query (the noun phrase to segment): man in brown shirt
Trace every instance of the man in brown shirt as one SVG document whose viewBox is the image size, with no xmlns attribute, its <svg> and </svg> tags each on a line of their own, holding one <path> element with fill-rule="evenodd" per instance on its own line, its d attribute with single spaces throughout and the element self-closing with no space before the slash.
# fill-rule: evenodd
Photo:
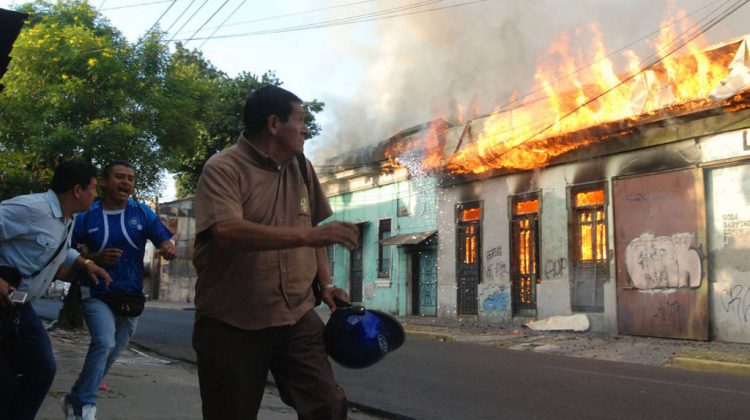
<svg viewBox="0 0 750 420">
<path fill-rule="evenodd" d="M 247 99 L 244 111 L 245 130 L 235 145 L 211 157 L 203 168 L 195 196 L 196 226 L 196 247 L 193 261 L 198 273 L 196 288 L 196 319 L 193 341 L 196 354 L 204 419 L 248 419 L 257 416 L 269 369 L 273 374 L 282 399 L 296 410 L 300 419 L 346 419 L 347 402 L 343 391 L 335 384 L 322 339 L 323 323 L 313 309 L 315 301 L 311 286 L 316 274 L 324 286 L 322 299 L 335 310 L 334 297 L 348 301 L 346 292 L 333 286 L 327 264 L 326 245 L 338 243 L 353 249 L 358 242 L 357 225 L 339 222 L 317 225 L 332 214 L 311 164 L 301 167 L 296 157 L 303 152 L 305 138 L 309 134 L 301 99 L 280 87 L 270 86 L 258 90 Z M 302 174 L 303 170 L 308 171 L 309 186 Z"/>
</svg>

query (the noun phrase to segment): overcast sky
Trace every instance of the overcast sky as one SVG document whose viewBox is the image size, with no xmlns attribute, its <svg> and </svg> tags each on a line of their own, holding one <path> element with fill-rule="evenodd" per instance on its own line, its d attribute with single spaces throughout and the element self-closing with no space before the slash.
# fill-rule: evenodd
<svg viewBox="0 0 750 420">
<path fill-rule="evenodd" d="M 323 134 L 309 143 L 308 151 L 319 158 L 359 145 L 379 142 L 401 129 L 439 117 L 457 120 L 457 109 L 476 106 L 476 113 L 483 114 L 508 101 L 513 92 L 526 93 L 534 87 L 535 68 L 549 57 L 550 44 L 567 32 L 571 50 L 587 54 L 591 49 L 591 24 L 595 22 L 609 52 L 626 46 L 658 30 L 660 22 L 682 9 L 694 23 L 705 24 L 705 19 L 742 2 L 737 0 L 532 0 L 247 0 L 186 0 L 168 1 L 146 0 L 92 0 L 92 4 L 131 40 L 136 40 L 166 12 L 159 22 L 162 29 L 170 28 L 169 38 L 185 40 L 195 36 L 186 46 L 200 49 L 215 66 L 233 76 L 242 71 L 259 74 L 273 69 L 286 87 L 305 99 L 316 99 L 326 102 L 326 111 L 318 117 L 323 126 Z M 705 33 L 706 43 L 715 43 L 750 32 L 750 5 L 746 5 Z M 362 16 L 389 16 L 388 12 L 400 15 L 384 19 L 334 26 L 335 22 Z M 644 58 L 654 51 L 650 43 L 644 40 L 630 46 Z M 320 24 L 318 29 L 280 31 L 309 24 Z M 0 5 L 7 8 L 14 2 L 0 0 Z"/>
</svg>

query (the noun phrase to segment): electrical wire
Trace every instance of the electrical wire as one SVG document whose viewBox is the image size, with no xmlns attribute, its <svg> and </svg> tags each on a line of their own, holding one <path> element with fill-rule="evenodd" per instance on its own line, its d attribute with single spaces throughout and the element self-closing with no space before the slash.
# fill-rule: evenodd
<svg viewBox="0 0 750 420">
<path fill-rule="evenodd" d="M 260 22 L 296 16 L 329 10 L 372 2 L 381 0 L 362 0 L 343 4 L 296 12 L 289 13 L 267 17 L 260 18 L 238 22 L 227 25 L 222 25 L 220 26 L 228 27 Z M 218 27 L 209 27 L 208 29 L 214 29 Z"/>
<path fill-rule="evenodd" d="M 144 3 L 134 4 L 129 5 L 121 6 L 110 7 L 105 9 L 100 9 L 100 11 L 105 11 L 122 9 L 138 7 L 145 6 L 154 5 L 164 3 L 166 3 L 173 0 L 159 0 L 161 1 L 156 1 Z"/>
<path fill-rule="evenodd" d="M 366 17 L 378 16 L 383 14 L 394 13 L 400 11 L 435 3 L 443 1 L 444 0 L 427 0 L 403 6 L 399 6 L 394 8 L 382 10 L 365 14 L 336 19 L 312 24 L 299 25 L 285 28 L 260 31 L 257 33 L 275 33 L 275 31 L 284 32 L 289 32 L 291 27 L 294 30 L 311 29 L 317 27 L 317 25 L 328 24 L 336 22 L 344 22 L 359 19 Z M 218 36 L 214 38 L 226 38 L 231 36 Z M 201 37 L 196 39 L 202 39 Z"/>
<path fill-rule="evenodd" d="M 192 40 L 193 40 L 196 35 L 200 32 L 207 23 L 213 19 L 216 15 L 229 1 L 230 0 L 225 0 L 213 14 L 196 30 L 190 38 L 183 42 L 186 44 Z"/>
<path fill-rule="evenodd" d="M 169 33 L 174 25 L 178 22 L 191 6 L 194 4 L 195 0 L 191 0 L 190 2 L 172 23 L 164 32 Z"/>
<path fill-rule="evenodd" d="M 414 4 L 367 14 L 309 24 L 292 26 L 288 27 L 234 34 L 220 35 L 214 37 L 214 39 L 234 38 L 239 37 L 263 35 L 314 29 L 326 28 L 357 23 L 367 22 L 397 17 L 419 14 L 458 7 L 485 2 L 486 0 L 476 0 L 444 6 L 403 13 L 396 13 L 400 11 L 421 7 L 429 4 L 438 2 L 443 0 L 433 0 Z M 193 40 L 201 40 L 206 38 L 197 37 Z"/>
<path fill-rule="evenodd" d="M 166 14 L 177 2 L 177 0 L 173 0 L 172 2 L 167 8 L 154 23 L 145 33 L 144 35 L 138 43 L 139 45 L 147 36 L 158 24 L 161 20 Z"/>
<path fill-rule="evenodd" d="M 220 25 L 216 27 L 209 37 L 202 42 L 198 47 L 199 51 L 208 40 L 210 40 L 216 33 L 231 17 L 235 15 L 238 10 L 243 6 L 246 1 L 247 0 L 243 0 L 227 17 Z"/>
<path fill-rule="evenodd" d="M 195 16 L 203 7 L 207 4 L 208 0 L 204 0 L 204 1 L 199 7 L 183 24 L 175 33 L 170 39 L 166 41 L 167 43 L 172 42 L 176 34 L 180 32 Z"/>
</svg>

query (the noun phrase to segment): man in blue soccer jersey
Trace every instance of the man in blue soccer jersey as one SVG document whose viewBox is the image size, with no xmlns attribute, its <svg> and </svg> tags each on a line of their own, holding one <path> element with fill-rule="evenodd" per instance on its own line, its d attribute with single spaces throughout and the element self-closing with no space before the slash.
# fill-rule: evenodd
<svg viewBox="0 0 750 420">
<path fill-rule="evenodd" d="M 143 263 L 146 241 L 150 239 L 164 259 L 174 259 L 178 253 L 171 239 L 172 234 L 148 206 L 130 199 L 135 187 L 135 173 L 131 164 L 124 161 L 116 161 L 105 167 L 101 184 L 103 197 L 94 203 L 89 211 L 77 215 L 73 235 L 73 243 L 82 244 L 87 249 L 85 256 L 105 268 L 113 280 L 108 288 L 81 279 L 81 289 L 85 319 L 92 339 L 81 372 L 69 394 L 63 398 L 63 408 L 67 419 L 94 419 L 96 411 L 96 395 L 99 385 L 109 369 L 135 332 L 139 311 L 132 312 L 133 307 L 143 303 Z"/>
</svg>

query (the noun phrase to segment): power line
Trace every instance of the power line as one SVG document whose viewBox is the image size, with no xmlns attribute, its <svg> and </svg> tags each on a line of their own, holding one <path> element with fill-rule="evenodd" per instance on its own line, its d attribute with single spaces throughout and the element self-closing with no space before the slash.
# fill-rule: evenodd
<svg viewBox="0 0 750 420">
<path fill-rule="evenodd" d="M 146 37 L 158 24 L 161 20 L 172 7 L 176 4 L 177 0 L 173 0 L 172 2 L 167 8 L 154 23 L 145 33 L 143 37 L 139 43 L 143 41 Z"/>
<path fill-rule="evenodd" d="M 106 9 L 101 9 L 100 7 L 100 11 L 105 11 L 122 9 L 138 7 L 145 6 L 154 5 L 164 3 L 166 3 L 173 0 L 159 0 L 161 1 L 156 1 L 144 3 L 134 4 L 122 6 L 110 7 Z"/>
<path fill-rule="evenodd" d="M 325 28 L 350 24 L 373 21 L 390 18 L 406 16 L 453 8 L 484 2 L 488 0 L 476 0 L 439 7 L 403 13 L 396 13 L 399 11 L 419 7 L 433 3 L 438 2 L 443 0 L 434 0 L 420 3 L 416 5 L 412 5 L 395 8 L 390 11 L 383 11 L 357 16 L 320 22 L 312 24 L 300 25 L 282 28 L 249 32 L 245 33 L 214 36 L 215 39 L 230 38 L 272 34 L 313 29 Z M 193 40 L 201 40 L 206 38 L 197 37 Z"/>
<path fill-rule="evenodd" d="M 351 2 L 338 5 L 308 10 L 277 15 L 238 22 L 227 25 L 219 25 L 226 27 L 234 26 L 243 25 L 250 23 L 255 23 L 259 22 L 279 19 L 283 18 L 296 16 L 329 10 L 357 5 L 376 1 L 380 0 L 363 0 L 361 1 Z M 214 29 L 219 27 L 210 27 L 206 29 Z"/>
<path fill-rule="evenodd" d="M 217 26 L 207 39 L 203 40 L 203 41 L 198 47 L 198 49 L 201 49 L 206 42 L 211 39 L 222 26 L 243 6 L 246 1 L 247 0 L 243 0 L 227 17 L 219 26 Z"/>
<path fill-rule="evenodd" d="M 184 42 L 186 44 L 192 40 L 203 28 L 207 23 L 213 19 L 216 15 L 229 1 L 230 0 L 225 0 L 213 14 L 195 31 L 191 37 Z"/>
<path fill-rule="evenodd" d="M 165 33 L 169 33 L 172 28 L 182 17 L 193 4 L 196 0 L 191 0 L 190 2 L 172 23 L 165 31 Z"/>
<path fill-rule="evenodd" d="M 204 0 L 204 1 L 198 8 L 183 24 L 175 33 L 176 34 L 180 32 L 195 16 L 203 7 L 207 4 L 208 0 Z M 167 43 L 172 42 L 173 38 L 174 39 L 175 35 L 173 35 L 168 41 L 167 39 Z"/>
</svg>

